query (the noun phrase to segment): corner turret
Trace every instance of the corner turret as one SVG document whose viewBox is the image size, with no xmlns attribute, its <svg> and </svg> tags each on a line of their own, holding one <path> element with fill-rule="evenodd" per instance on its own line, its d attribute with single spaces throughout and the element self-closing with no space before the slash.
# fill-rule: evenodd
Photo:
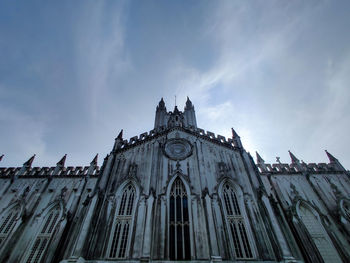
<svg viewBox="0 0 350 263">
<path fill-rule="evenodd" d="M 165 102 L 164 101 L 162 97 L 157 107 L 156 108 L 156 112 L 154 128 L 156 129 L 162 126 L 166 125 L 167 121 L 167 110 L 165 106 Z"/>
</svg>

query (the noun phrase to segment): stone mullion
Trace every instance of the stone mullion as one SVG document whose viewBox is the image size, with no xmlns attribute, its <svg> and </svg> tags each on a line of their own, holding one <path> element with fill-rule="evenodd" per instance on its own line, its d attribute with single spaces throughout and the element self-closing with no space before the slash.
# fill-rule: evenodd
<svg viewBox="0 0 350 263">
<path fill-rule="evenodd" d="M 281 229 L 278 221 L 275 215 L 271 206 L 270 202 L 266 196 L 267 195 L 262 195 L 261 199 L 266 209 L 271 221 L 271 225 L 278 241 L 279 247 L 281 248 L 282 256 L 284 260 L 294 260 L 294 257 L 293 257 L 286 240 Z"/>
</svg>

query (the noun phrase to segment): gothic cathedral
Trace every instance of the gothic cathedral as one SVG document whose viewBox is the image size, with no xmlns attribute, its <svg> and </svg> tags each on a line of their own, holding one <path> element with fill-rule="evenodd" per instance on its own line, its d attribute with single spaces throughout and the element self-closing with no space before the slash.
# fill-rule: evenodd
<svg viewBox="0 0 350 263">
<path fill-rule="evenodd" d="M 243 146 L 237 133 L 232 128 L 232 138 L 228 139 L 197 127 L 195 111 L 192 103 L 188 98 L 183 112 L 176 107 L 173 111 L 167 111 L 163 98 L 156 109 L 154 129 L 124 141 L 122 130 L 116 139 L 112 151 L 105 157 L 102 167 L 97 167 L 97 155 L 88 166 L 65 167 L 66 155 L 53 167 L 32 167 L 34 156 L 20 167 L 0 168 L 0 262 L 10 262 L 37 263 L 41 262 L 80 263 L 125 262 L 129 263 L 186 261 L 191 262 L 304 262 L 321 263 L 350 262 L 350 174 L 333 155 L 326 152 L 330 162 L 317 164 L 300 162 L 290 151 L 291 163 L 266 164 L 258 153 L 256 163 Z"/>
</svg>

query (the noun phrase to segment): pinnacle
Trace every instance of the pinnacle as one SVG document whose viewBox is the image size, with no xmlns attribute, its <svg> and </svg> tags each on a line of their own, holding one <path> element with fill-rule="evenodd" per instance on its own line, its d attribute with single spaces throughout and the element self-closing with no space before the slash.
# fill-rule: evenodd
<svg viewBox="0 0 350 263">
<path fill-rule="evenodd" d="M 328 159 L 329 157 L 329 161 L 332 163 L 338 161 L 337 158 L 336 158 L 326 150 L 324 151 L 326 152 Z"/>
<path fill-rule="evenodd" d="M 238 137 L 239 139 L 239 136 L 233 128 L 231 128 L 232 132 L 232 138 L 234 138 Z"/>
<path fill-rule="evenodd" d="M 65 164 L 67 154 L 66 153 L 56 165 L 59 166 L 64 166 Z"/>
<path fill-rule="evenodd" d="M 117 137 L 118 139 L 122 139 L 123 137 L 123 129 L 121 129 L 121 130 Z"/>
<path fill-rule="evenodd" d="M 96 155 L 92 161 L 91 161 L 90 165 L 97 165 L 98 155 L 97 153 Z"/>
<path fill-rule="evenodd" d="M 36 155 L 35 153 L 31 158 L 24 163 L 23 166 L 31 166 L 32 163 Z"/>
<path fill-rule="evenodd" d="M 300 162 L 299 159 L 297 159 L 295 155 L 290 151 L 288 151 L 291 158 L 292 163 L 299 163 Z"/>
<path fill-rule="evenodd" d="M 256 150 L 256 154 L 257 162 L 258 164 L 262 164 L 266 162 L 262 159 L 262 158 L 258 153 Z"/>
</svg>

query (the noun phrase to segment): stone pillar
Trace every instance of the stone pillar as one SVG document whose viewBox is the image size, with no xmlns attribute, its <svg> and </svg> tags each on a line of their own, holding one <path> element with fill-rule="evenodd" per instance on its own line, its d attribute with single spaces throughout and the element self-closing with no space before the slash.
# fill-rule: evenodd
<svg viewBox="0 0 350 263">
<path fill-rule="evenodd" d="M 221 257 L 219 253 L 218 244 L 216 233 L 215 225 L 214 221 L 213 216 L 212 206 L 211 199 L 208 194 L 206 194 L 204 199 L 205 199 L 206 208 L 207 212 L 207 219 L 209 234 L 209 238 L 211 249 L 211 253 L 210 253 L 212 261 L 221 261 Z"/>
<path fill-rule="evenodd" d="M 141 252 L 143 236 L 144 231 L 143 231 L 145 220 L 145 213 L 146 201 L 144 196 L 142 195 L 141 195 L 138 207 L 137 214 L 135 237 L 135 240 L 133 244 L 133 253 L 132 257 L 134 258 L 138 258 L 141 257 Z"/>
<path fill-rule="evenodd" d="M 161 210 L 160 208 L 161 214 L 161 218 L 160 227 L 159 231 L 161 231 L 159 243 L 154 245 L 158 245 L 160 247 L 159 250 L 159 258 L 161 259 L 165 259 L 165 254 L 166 236 L 166 232 L 167 234 L 166 227 L 167 226 L 166 217 L 167 212 L 166 205 L 166 200 L 165 196 L 161 196 Z"/>
<path fill-rule="evenodd" d="M 96 193 L 92 199 L 91 198 L 90 206 L 84 219 L 83 220 L 81 229 L 77 240 L 75 244 L 71 258 L 77 258 L 83 255 L 83 248 L 85 241 L 86 240 L 90 225 L 93 218 L 93 212 L 94 212 L 98 197 Z"/>
<path fill-rule="evenodd" d="M 152 239 L 151 230 L 153 214 L 152 214 L 154 199 L 153 194 L 150 194 L 150 195 L 147 200 L 147 210 L 144 236 L 142 254 L 141 261 L 149 261 L 151 248 Z"/>
<path fill-rule="evenodd" d="M 214 217 L 216 220 L 216 230 L 218 238 L 218 243 L 219 253 L 221 256 L 221 258 L 226 256 L 224 255 L 229 253 L 227 249 L 227 245 L 225 241 L 226 239 L 224 233 L 224 224 L 222 216 L 222 212 L 221 212 L 219 203 L 218 196 L 217 194 L 213 194 L 213 197 L 212 202 L 213 206 L 212 210 L 213 210 Z"/>
<path fill-rule="evenodd" d="M 282 256 L 285 262 L 296 262 L 296 261 L 292 255 L 288 246 L 287 242 L 279 225 L 279 223 L 274 213 L 270 203 L 266 195 L 262 195 L 261 200 L 262 200 L 269 215 L 270 221 L 271 219 L 271 224 L 277 238 L 280 248 L 281 248 Z"/>
</svg>

